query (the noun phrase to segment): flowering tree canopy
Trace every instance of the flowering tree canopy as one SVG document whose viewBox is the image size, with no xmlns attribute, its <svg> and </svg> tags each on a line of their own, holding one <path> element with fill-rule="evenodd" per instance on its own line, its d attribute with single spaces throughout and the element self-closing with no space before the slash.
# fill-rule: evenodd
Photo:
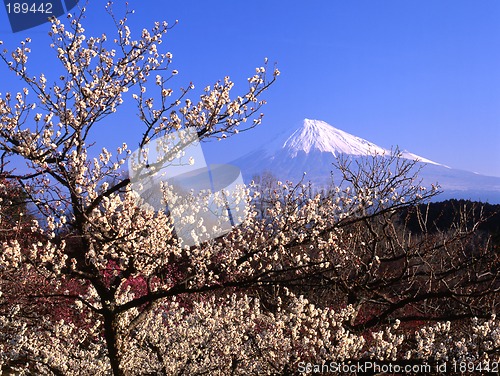
<svg viewBox="0 0 500 376">
<path fill-rule="evenodd" d="M 106 149 L 93 153 L 93 140 L 103 123 L 130 100 L 136 103 L 142 133 L 139 149 L 154 139 L 185 129 L 195 130 L 199 139 L 224 138 L 260 124 L 262 96 L 280 73 L 264 64 L 248 80 L 248 90 L 234 97 L 229 76 L 207 88 L 196 102 L 188 98 L 194 84 L 176 94 L 169 81 L 178 72 L 170 69 L 172 53 L 159 51 L 170 25 L 157 22 L 151 30 L 144 29 L 139 39 L 133 39 L 125 17 L 118 20 L 107 6 L 116 26 L 117 36 L 85 37 L 84 12 L 64 23 L 53 19 L 50 34 L 56 61 L 61 64 L 57 76 L 33 75 L 29 62 L 29 38 L 13 51 L 0 54 L 7 68 L 22 79 L 26 87 L 20 92 L 0 95 L 0 148 L 3 160 L 16 157 L 25 161 L 29 172 L 21 173 L 2 167 L 2 193 L 12 184 L 24 193 L 23 202 L 35 213 L 23 220 L 9 208 L 12 203 L 2 197 L 2 248 L 0 258 L 0 360 L 5 371 L 23 374 L 115 375 L 174 374 L 287 374 L 296 372 L 300 362 L 357 359 L 440 359 L 473 355 L 484 361 L 500 345 L 496 318 L 471 324 L 486 342 L 471 341 L 473 331 L 455 330 L 464 341 L 443 347 L 436 339 L 450 332 L 450 324 L 424 327 L 413 336 L 416 345 L 410 348 L 399 331 L 403 321 L 445 318 L 448 303 L 455 301 L 463 318 L 477 317 L 478 310 L 494 306 L 489 296 L 496 290 L 496 275 L 489 243 L 480 242 L 472 253 L 468 251 L 475 228 L 460 220 L 452 231 L 432 234 L 425 229 L 413 238 L 397 219 L 401 208 L 413 207 L 433 197 L 438 190 L 419 187 L 414 163 L 397 157 L 378 158 L 352 169 L 347 160 L 341 163 L 344 183 L 314 195 L 307 185 L 277 182 L 266 193 L 252 187 L 242 187 L 238 197 L 252 205 L 230 233 L 192 246 L 180 246 L 169 211 L 156 211 L 142 203 L 122 169 L 132 151 L 124 143 L 114 154 Z M 416 315 L 414 303 L 429 301 L 429 308 Z M 257 213 L 256 207 L 266 201 L 265 212 Z M 366 329 L 372 330 L 372 338 L 365 340 Z"/>
</svg>

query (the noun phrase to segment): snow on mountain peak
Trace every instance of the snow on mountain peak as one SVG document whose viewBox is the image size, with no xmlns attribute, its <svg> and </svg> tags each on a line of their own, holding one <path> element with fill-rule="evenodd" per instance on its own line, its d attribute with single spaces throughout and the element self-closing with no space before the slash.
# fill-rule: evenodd
<svg viewBox="0 0 500 376">
<path fill-rule="evenodd" d="M 342 154 L 358 155 L 361 156 L 380 154 L 385 154 L 389 151 L 370 142 L 333 127 L 325 122 L 318 120 L 305 119 L 302 126 L 294 132 L 284 143 L 283 148 L 290 153 L 291 157 L 295 157 L 301 151 L 308 154 L 312 151 L 327 152 L 331 153 L 335 156 Z"/>
<path fill-rule="evenodd" d="M 282 147 L 288 154 L 292 158 L 296 157 L 299 152 L 309 153 L 315 151 L 331 153 L 335 157 L 341 154 L 345 154 L 359 156 L 365 156 L 386 155 L 391 154 L 390 150 L 381 147 L 364 139 L 350 134 L 334 127 L 323 121 L 317 120 L 305 119 L 302 126 L 294 132 L 284 143 Z M 401 152 L 403 158 L 414 160 L 424 163 L 439 165 L 440 164 L 406 151 Z"/>
</svg>

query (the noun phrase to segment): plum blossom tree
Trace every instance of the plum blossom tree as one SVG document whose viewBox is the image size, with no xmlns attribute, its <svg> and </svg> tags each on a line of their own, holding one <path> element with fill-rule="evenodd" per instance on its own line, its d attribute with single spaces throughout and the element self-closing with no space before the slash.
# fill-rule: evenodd
<svg viewBox="0 0 500 376">
<path fill-rule="evenodd" d="M 14 181 L 22 187 L 30 204 L 38 209 L 29 230 L 38 240 L 27 249 L 16 238 L 5 242 L 3 251 L 4 269 L 14 269 L 25 263 L 53 285 L 52 293 L 31 294 L 30 299 L 39 303 L 41 299 L 64 300 L 87 310 L 99 318 L 111 368 L 115 374 L 120 374 L 119 316 L 150 304 L 164 296 L 175 295 L 190 287 L 174 279 L 160 278 L 156 275 L 181 255 L 172 233 L 172 225 L 166 215 L 152 213 L 138 208 L 128 178 L 120 177 L 120 169 L 130 152 L 125 144 L 119 148 L 114 162 L 110 152 L 105 149 L 95 158 L 91 158 L 91 131 L 122 106 L 125 94 L 130 90 L 144 128 L 139 147 L 146 145 L 152 137 L 164 135 L 186 127 L 194 129 L 200 140 L 230 135 L 261 123 L 261 114 L 246 124 L 265 102 L 259 98 L 280 72 L 276 69 L 271 72 L 271 80 L 266 79 L 266 67 L 260 67 L 250 79 L 248 91 L 233 99 L 229 96 L 234 84 L 228 77 L 207 88 L 195 104 L 186 97 L 195 85 L 181 90 L 177 98 L 172 99 L 174 91 L 166 85 L 177 72 L 169 68 L 173 54 L 157 52 L 170 26 L 166 23 L 156 23 L 151 30 L 143 30 L 139 39 L 133 39 L 126 23 L 129 12 L 121 20 L 114 17 L 109 3 L 107 8 L 117 27 L 117 36 L 111 42 L 106 35 L 87 38 L 81 23 L 84 11 L 76 18 L 69 17 L 68 25 L 54 18 L 50 32 L 51 46 L 62 66 L 58 77 L 34 76 L 28 68 L 29 38 L 10 54 L 4 50 L 0 57 L 11 71 L 21 78 L 27 86 L 17 94 L 6 93 L 0 100 L 0 146 L 4 158 L 22 157 L 31 171 L 25 175 L 7 171 L 3 174 L 7 181 Z M 63 281 L 75 281 L 86 288 L 69 291 Z M 154 88 L 148 87 L 147 81 L 156 74 Z M 211 256 L 201 253 L 200 262 Z M 150 96 L 145 93 L 147 89 L 157 93 Z"/>
<path fill-rule="evenodd" d="M 398 257 L 408 244 L 393 245 L 387 238 L 378 241 L 376 251 L 361 242 L 364 233 L 354 227 L 363 223 L 368 234 L 375 231 L 371 220 L 392 214 L 398 208 L 420 203 L 437 193 L 419 188 L 402 159 L 391 158 L 388 165 L 373 166 L 371 174 L 327 195 L 312 195 L 304 184 L 273 183 L 265 216 L 250 208 L 239 225 L 229 233 L 194 246 L 180 247 L 169 212 L 156 212 L 142 202 L 121 169 L 131 153 L 127 145 L 120 146 L 115 155 L 104 148 L 99 154 L 92 151 L 93 139 L 106 120 L 123 107 L 128 99 L 136 102 L 142 130 L 140 149 L 154 139 L 185 129 L 195 130 L 199 140 L 221 139 L 261 123 L 262 94 L 274 83 L 280 71 L 263 66 L 250 78 L 247 92 L 232 97 L 233 82 L 227 77 L 204 90 L 198 101 L 188 99 L 194 88 L 192 84 L 175 97 L 169 81 L 178 72 L 170 69 L 172 54 L 158 52 L 170 25 L 158 22 L 135 40 L 127 25 L 128 11 L 122 19 L 116 18 L 107 6 L 117 30 L 117 37 L 86 37 L 83 26 L 84 12 L 66 23 L 53 19 L 49 36 L 61 70 L 53 77 L 43 74 L 33 75 L 29 68 L 29 38 L 10 54 L 5 50 L 0 56 L 10 70 L 22 79 L 26 87 L 20 92 L 0 95 L 0 147 L 4 158 L 23 158 L 30 172 L 1 171 L 6 182 L 19 184 L 35 213 L 20 235 L 3 237 L 0 261 L 0 359 L 3 371 L 21 374 L 91 375 L 216 374 L 294 374 L 302 362 L 357 359 L 396 360 L 402 353 L 409 358 L 467 357 L 471 343 L 466 331 L 461 342 L 443 355 L 442 346 L 424 336 L 431 331 L 438 337 L 450 331 L 449 325 L 424 328 L 414 336 L 417 345 L 408 349 L 396 321 L 385 328 L 373 328 L 371 339 L 352 329 L 359 314 L 359 277 L 367 273 L 382 286 L 369 297 L 393 301 L 395 293 L 383 290 L 392 279 L 371 262 L 389 242 L 395 253 L 384 257 Z M 296 294 L 298 285 L 327 278 L 352 298 L 320 305 Z M 498 324 L 495 318 L 472 325 L 488 342 L 473 345 L 478 360 L 491 357 L 498 346 Z M 245 201 L 250 190 L 244 187 L 235 197 Z M 20 223 L 9 224 L 11 230 L 20 229 Z M 391 307 L 384 316 L 390 321 Z M 2 214 L 8 207 L 2 202 Z"/>
</svg>

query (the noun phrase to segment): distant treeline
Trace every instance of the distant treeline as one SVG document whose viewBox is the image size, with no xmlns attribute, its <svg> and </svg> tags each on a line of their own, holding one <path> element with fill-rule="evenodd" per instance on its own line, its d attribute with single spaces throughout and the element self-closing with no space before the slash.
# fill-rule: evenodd
<svg viewBox="0 0 500 376">
<path fill-rule="evenodd" d="M 465 200 L 450 199 L 445 201 L 419 205 L 418 208 L 410 207 L 402 209 L 401 214 L 401 219 L 406 219 L 409 230 L 415 233 L 422 232 L 421 223 L 417 214 L 418 209 L 422 215 L 421 218 L 426 222 L 426 230 L 431 233 L 439 231 L 444 231 L 450 228 L 460 221 L 463 221 L 468 227 L 473 225 L 481 216 L 485 219 L 478 227 L 478 231 L 491 235 L 495 244 L 500 244 L 500 205 L 476 202 Z"/>
</svg>

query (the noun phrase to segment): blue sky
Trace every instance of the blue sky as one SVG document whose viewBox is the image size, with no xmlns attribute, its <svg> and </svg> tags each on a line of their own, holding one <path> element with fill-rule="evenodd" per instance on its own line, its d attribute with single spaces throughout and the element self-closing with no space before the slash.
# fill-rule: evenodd
<svg viewBox="0 0 500 376">
<path fill-rule="evenodd" d="M 207 145 L 206 150 L 213 161 L 229 161 L 253 149 L 260 143 L 299 126 L 304 118 L 319 119 L 386 148 L 397 145 L 414 153 L 452 167 L 500 177 L 500 2 L 496 0 L 409 0 L 251 1 L 177 1 L 129 0 L 130 6 L 137 13 L 130 20 L 133 34 L 159 20 L 179 21 L 161 46 L 174 54 L 173 68 L 180 70 L 172 88 L 186 86 L 191 80 L 199 89 L 229 74 L 236 81 L 235 94 L 244 91 L 248 78 L 267 56 L 270 62 L 276 62 L 282 74 L 266 95 L 265 117 L 262 126 L 232 139 Z M 40 71 L 52 69 L 55 60 L 48 48 L 47 25 L 11 34 L 4 9 L 0 9 L 0 37 L 9 48 L 29 35 L 33 40 L 33 62 Z M 124 140 L 132 146 L 139 133 L 132 117 L 136 110 L 129 105 L 96 135 L 102 145 L 120 145 Z M 89 0 L 86 28 L 89 33 L 113 33 L 112 23 L 99 0 Z M 0 76 L 0 93 L 16 86 L 16 81 L 2 69 Z"/>
</svg>

